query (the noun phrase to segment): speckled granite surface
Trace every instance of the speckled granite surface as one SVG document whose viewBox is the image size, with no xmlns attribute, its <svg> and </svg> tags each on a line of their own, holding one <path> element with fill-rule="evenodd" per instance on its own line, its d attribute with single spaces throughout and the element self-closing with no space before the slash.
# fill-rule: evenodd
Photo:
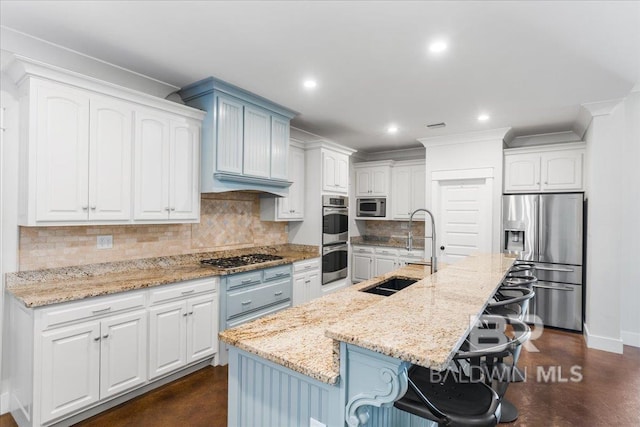
<svg viewBox="0 0 640 427">
<path fill-rule="evenodd" d="M 220 333 L 220 338 L 230 344 L 323 382 L 333 384 L 337 382 L 339 375 L 339 350 L 338 342 L 326 336 L 325 331 L 334 325 L 347 319 L 353 314 L 378 304 L 386 297 L 357 291 L 374 285 L 383 279 L 396 276 L 410 278 L 421 279 L 429 274 L 429 267 L 419 266 L 407 266 L 379 277 L 358 284 L 309 302 Z"/>
<path fill-rule="evenodd" d="M 198 278 L 224 275 L 287 264 L 300 260 L 319 257 L 318 246 L 313 246 L 286 244 L 287 245 L 264 246 L 239 250 L 221 251 L 108 263 L 94 264 L 82 266 L 8 273 L 6 277 L 6 289 L 28 307 L 37 307 L 96 296 L 111 294 Z M 229 269 L 221 269 L 200 264 L 201 259 L 230 257 L 251 253 L 267 253 L 281 255 L 283 259 Z"/>
<path fill-rule="evenodd" d="M 335 384 L 339 375 L 338 342 L 344 341 L 419 365 L 441 369 L 446 368 L 454 352 L 467 334 L 472 319 L 480 314 L 515 259 L 497 253 L 470 257 L 456 264 L 444 267 L 433 276 L 429 276 L 429 267 L 411 265 L 304 304 L 222 332 L 219 337 L 227 343 L 326 383 Z M 357 292 L 393 276 L 424 279 L 390 297 Z"/>
<path fill-rule="evenodd" d="M 366 235 L 364 236 L 355 236 L 350 238 L 350 243 L 353 245 L 359 245 L 382 246 L 395 247 L 405 249 L 407 245 L 407 236 L 380 236 Z M 414 237 L 413 247 L 417 249 L 424 249 L 425 238 Z"/>
</svg>

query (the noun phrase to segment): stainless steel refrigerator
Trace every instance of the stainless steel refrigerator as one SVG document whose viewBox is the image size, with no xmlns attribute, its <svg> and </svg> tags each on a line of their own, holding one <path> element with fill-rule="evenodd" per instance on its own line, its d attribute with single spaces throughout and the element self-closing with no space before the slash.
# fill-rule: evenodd
<svg viewBox="0 0 640 427">
<path fill-rule="evenodd" d="M 519 260 L 530 261 L 536 265 L 535 274 L 538 280 L 534 288 L 536 294 L 530 307 L 530 312 L 540 317 L 545 325 L 581 331 L 583 322 L 583 303 L 584 231 L 583 227 L 584 193 L 564 193 L 562 194 L 520 194 L 503 196 L 503 215 L 502 248 L 504 252 L 517 254 Z"/>
</svg>

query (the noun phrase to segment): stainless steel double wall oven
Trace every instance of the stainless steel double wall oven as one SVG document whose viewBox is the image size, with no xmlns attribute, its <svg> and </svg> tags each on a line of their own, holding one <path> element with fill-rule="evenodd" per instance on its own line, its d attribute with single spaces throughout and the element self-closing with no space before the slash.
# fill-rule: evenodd
<svg viewBox="0 0 640 427">
<path fill-rule="evenodd" d="M 347 263 L 348 259 L 348 198 L 345 196 L 331 195 L 324 195 L 322 201 L 323 201 L 322 249 L 322 285 L 347 277 L 348 271 Z"/>
</svg>

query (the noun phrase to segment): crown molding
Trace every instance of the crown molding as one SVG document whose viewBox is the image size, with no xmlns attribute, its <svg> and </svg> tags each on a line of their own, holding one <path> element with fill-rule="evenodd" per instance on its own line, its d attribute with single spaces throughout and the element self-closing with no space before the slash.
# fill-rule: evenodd
<svg viewBox="0 0 640 427">
<path fill-rule="evenodd" d="M 511 129 L 509 126 L 505 128 L 501 128 L 479 131 L 433 137 L 425 138 L 420 138 L 417 140 L 426 147 L 430 147 L 455 144 L 475 142 L 493 141 L 498 140 L 502 141 Z"/>
</svg>

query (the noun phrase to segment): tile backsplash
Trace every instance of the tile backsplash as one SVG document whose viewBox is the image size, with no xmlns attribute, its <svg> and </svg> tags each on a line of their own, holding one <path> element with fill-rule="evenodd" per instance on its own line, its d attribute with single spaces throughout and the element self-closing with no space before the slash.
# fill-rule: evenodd
<svg viewBox="0 0 640 427">
<path fill-rule="evenodd" d="M 201 220 L 199 224 L 112 225 L 86 226 L 40 227 L 19 227 L 19 271 L 108 262 L 218 250 L 236 249 L 256 245 L 284 244 L 288 242 L 286 223 L 266 222 L 260 221 L 259 194 L 247 192 L 230 192 L 226 193 L 203 194 L 201 201 Z M 96 249 L 96 240 L 98 235 L 113 235 L 113 245 L 112 249 Z"/>
<path fill-rule="evenodd" d="M 364 221 L 365 225 L 363 235 L 374 236 L 403 237 L 408 235 L 408 221 L 385 221 L 368 220 Z M 413 236 L 424 236 L 425 230 L 424 221 L 414 221 L 412 225 Z"/>
</svg>

